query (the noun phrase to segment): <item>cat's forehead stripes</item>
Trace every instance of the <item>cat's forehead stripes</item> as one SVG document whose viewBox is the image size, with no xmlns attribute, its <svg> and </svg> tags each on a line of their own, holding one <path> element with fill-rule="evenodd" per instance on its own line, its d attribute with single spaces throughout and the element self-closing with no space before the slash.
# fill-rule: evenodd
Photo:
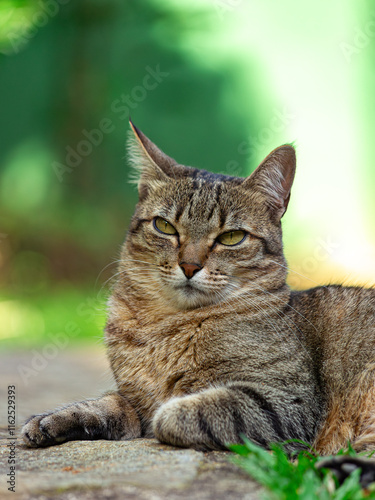
<svg viewBox="0 0 375 500">
<path fill-rule="evenodd" d="M 208 182 L 202 179 L 197 180 L 195 179 L 185 192 L 185 196 L 176 197 L 175 207 L 175 211 L 172 215 L 175 222 L 186 226 L 194 226 L 198 230 L 197 223 L 200 227 L 203 222 L 206 229 L 211 226 L 219 229 L 224 227 L 228 214 L 226 208 L 228 204 L 226 201 L 228 194 L 223 186 L 221 182 Z"/>
</svg>

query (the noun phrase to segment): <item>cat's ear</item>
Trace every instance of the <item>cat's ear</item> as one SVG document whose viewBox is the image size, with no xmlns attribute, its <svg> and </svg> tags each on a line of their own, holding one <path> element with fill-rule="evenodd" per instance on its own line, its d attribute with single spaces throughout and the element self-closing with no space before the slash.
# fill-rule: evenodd
<svg viewBox="0 0 375 500">
<path fill-rule="evenodd" d="M 168 181 L 168 177 L 173 175 L 173 167 L 177 164 L 175 160 L 165 154 L 149 139 L 129 120 L 132 131 L 130 134 L 128 142 L 128 158 L 132 167 L 135 169 L 136 174 L 133 178 L 132 181 L 138 184 L 140 198 L 144 197 L 147 191 L 147 187 L 158 181 L 164 182 Z"/>
<path fill-rule="evenodd" d="M 284 145 L 275 149 L 266 157 L 252 174 L 244 180 L 243 186 L 263 195 L 272 212 L 276 219 L 280 219 L 284 214 L 287 208 L 289 202 L 291 189 L 294 178 L 296 165 L 296 156 L 294 147 L 290 145 Z"/>
</svg>

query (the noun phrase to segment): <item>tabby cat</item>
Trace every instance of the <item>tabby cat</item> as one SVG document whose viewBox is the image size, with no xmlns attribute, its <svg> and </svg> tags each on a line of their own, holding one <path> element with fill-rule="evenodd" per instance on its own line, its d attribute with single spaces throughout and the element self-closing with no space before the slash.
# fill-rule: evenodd
<svg viewBox="0 0 375 500">
<path fill-rule="evenodd" d="M 101 439 L 124 440 L 142 437 L 156 437 L 163 443 L 202 450 L 224 449 L 226 444 L 240 442 L 243 435 L 265 448 L 272 442 L 298 439 L 311 444 L 322 454 L 330 454 L 347 445 L 348 439 L 356 450 L 375 449 L 375 289 L 335 286 L 323 286 L 304 291 L 291 291 L 286 283 L 287 267 L 283 252 L 281 218 L 287 209 L 295 170 L 295 152 L 292 146 L 284 145 L 274 150 L 248 178 L 241 178 L 215 174 L 179 164 L 160 150 L 131 123 L 133 134 L 130 147 L 130 159 L 138 174 L 139 199 L 122 251 L 117 281 L 110 299 L 106 338 L 109 359 L 119 390 L 99 398 L 71 404 L 51 412 L 31 417 L 23 427 L 23 440 L 31 447 L 49 446 L 75 439 Z M 301 445 L 294 442 L 287 444 L 287 451 L 297 450 Z"/>
</svg>

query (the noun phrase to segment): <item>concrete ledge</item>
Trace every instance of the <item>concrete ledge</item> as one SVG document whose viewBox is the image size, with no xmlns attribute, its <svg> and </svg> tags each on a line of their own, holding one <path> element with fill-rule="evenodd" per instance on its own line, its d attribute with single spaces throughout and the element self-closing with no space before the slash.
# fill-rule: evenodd
<svg viewBox="0 0 375 500">
<path fill-rule="evenodd" d="M 229 452 L 215 452 L 205 453 L 163 445 L 152 439 L 139 439 L 131 441 L 76 441 L 49 448 L 31 449 L 24 446 L 21 439 L 17 438 L 16 455 L 16 493 L 8 492 L 7 480 L 9 449 L 6 402 L 8 385 L 16 385 L 17 422 L 19 429 L 28 416 L 54 408 L 63 404 L 96 396 L 113 387 L 103 347 L 83 347 L 85 348 L 60 351 L 54 360 L 48 360 L 40 370 L 35 362 L 40 351 L 0 353 L 0 397 L 2 401 L 0 419 L 0 499 L 41 500 L 53 499 L 62 500 L 82 499 L 87 500 L 111 499 L 132 500 L 253 500 L 259 498 L 259 487 L 243 472 L 228 461 Z M 28 378 L 22 377 L 26 367 L 34 370 Z"/>
<path fill-rule="evenodd" d="M 18 443 L 16 451 L 17 472 L 16 481 L 16 494 L 7 491 L 6 481 L 8 448 L 7 439 L 1 438 L 0 443 L 1 480 L 0 485 L 1 498 L 34 499 L 99 499 L 103 498 L 153 500 L 175 499 L 222 500 L 232 499 L 251 500 L 258 498 L 258 488 L 249 477 L 228 461 L 229 453 L 221 452 L 203 453 L 188 449 L 181 449 L 163 445 L 152 439 L 139 439 L 131 441 L 114 442 L 110 441 L 76 441 L 49 448 L 30 449 Z"/>
</svg>

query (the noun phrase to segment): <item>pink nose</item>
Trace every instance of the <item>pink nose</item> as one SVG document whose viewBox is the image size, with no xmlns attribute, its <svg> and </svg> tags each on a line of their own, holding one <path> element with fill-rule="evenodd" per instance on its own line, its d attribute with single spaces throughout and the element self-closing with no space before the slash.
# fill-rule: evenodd
<svg viewBox="0 0 375 500">
<path fill-rule="evenodd" d="M 202 267 L 196 264 L 192 263 L 188 263 L 182 262 L 180 265 L 185 275 L 188 279 L 192 278 L 198 271 L 202 269 Z"/>
</svg>

